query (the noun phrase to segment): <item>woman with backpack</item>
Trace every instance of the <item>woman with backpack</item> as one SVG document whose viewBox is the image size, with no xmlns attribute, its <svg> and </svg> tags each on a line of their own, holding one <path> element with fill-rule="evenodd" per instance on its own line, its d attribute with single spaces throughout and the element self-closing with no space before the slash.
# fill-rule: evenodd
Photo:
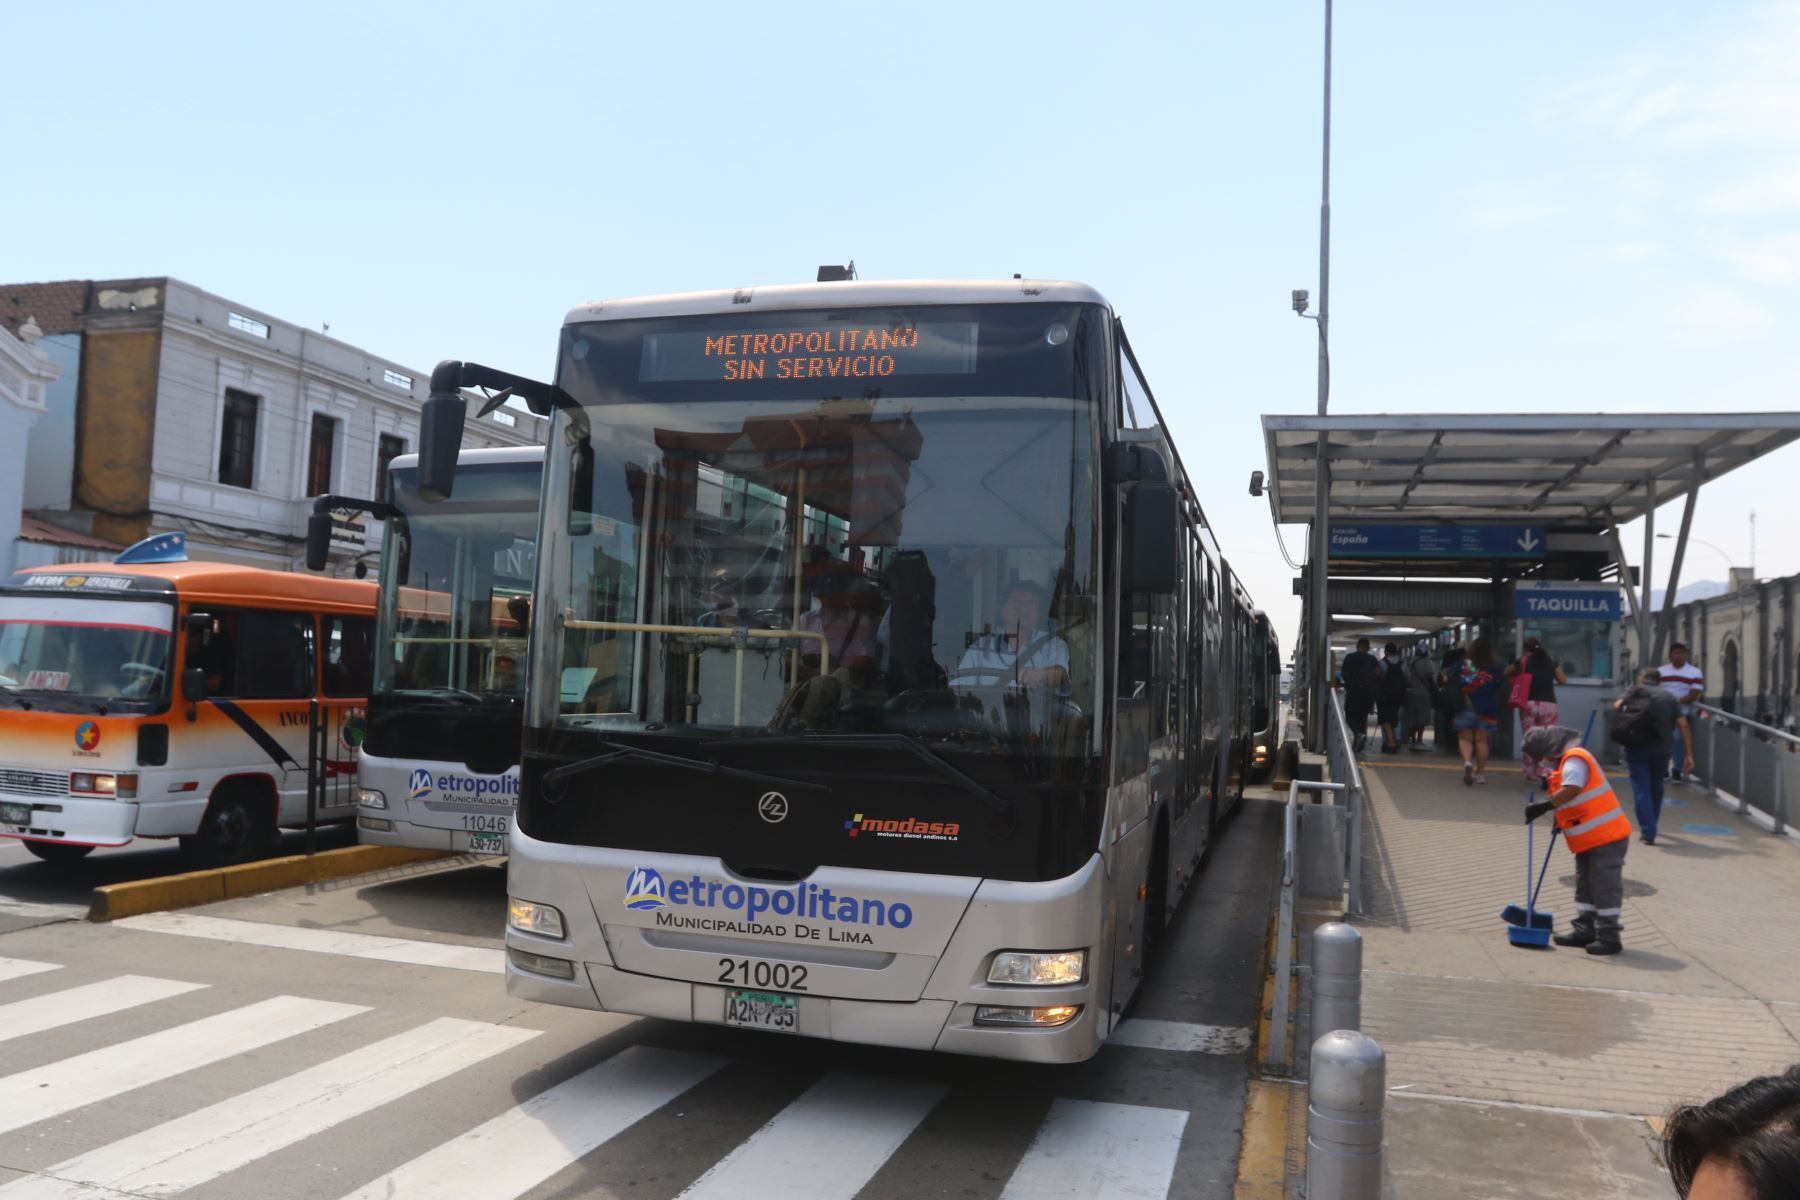
<svg viewBox="0 0 1800 1200">
<path fill-rule="evenodd" d="M 1560 665 L 1550 658 L 1536 636 L 1524 640 L 1524 654 L 1517 663 L 1507 666 L 1505 675 L 1514 690 L 1507 703 L 1519 711 L 1521 724 L 1521 745 L 1524 734 L 1535 728 L 1549 728 L 1559 725 L 1559 709 L 1555 687 L 1568 681 Z M 1528 783 L 1535 784 L 1548 777 L 1554 765 L 1544 763 L 1528 754 L 1522 752 L 1522 773 Z"/>
<path fill-rule="evenodd" d="M 1482 636 L 1473 643 L 1468 658 L 1459 665 L 1459 683 L 1463 707 L 1454 720 L 1463 761 L 1463 781 L 1466 786 L 1486 783 L 1485 770 L 1489 755 L 1490 735 L 1497 728 L 1500 711 L 1500 674 L 1495 670 L 1496 660 L 1488 638 Z"/>
<path fill-rule="evenodd" d="M 1424 737 L 1427 727 L 1433 725 L 1438 693 L 1437 672 L 1428 648 L 1420 647 L 1406 665 L 1405 729 L 1410 751 L 1426 752 Z"/>
</svg>

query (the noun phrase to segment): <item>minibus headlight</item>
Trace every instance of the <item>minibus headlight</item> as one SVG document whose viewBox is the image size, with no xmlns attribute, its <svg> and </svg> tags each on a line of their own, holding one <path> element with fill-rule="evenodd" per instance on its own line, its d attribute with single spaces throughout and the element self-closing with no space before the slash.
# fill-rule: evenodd
<svg viewBox="0 0 1800 1200">
<path fill-rule="evenodd" d="M 136 799 L 139 777 L 134 773 L 119 774 L 88 772 L 72 772 L 69 777 L 69 790 L 70 794 Z"/>
<path fill-rule="evenodd" d="M 364 788 L 359 790 L 359 804 L 363 807 L 385 810 L 388 806 L 384 793 L 375 789 Z"/>
<path fill-rule="evenodd" d="M 1080 1005 L 1058 1005 L 1045 1007 L 1016 1007 L 978 1006 L 975 1016 L 975 1023 L 979 1025 L 1048 1028 L 1065 1025 L 1076 1017 L 1082 1009 Z"/>
<path fill-rule="evenodd" d="M 516 898 L 509 898 L 509 912 L 508 921 L 511 928 L 521 931 L 560 939 L 565 936 L 563 917 L 559 910 L 554 907 Z"/>
<path fill-rule="evenodd" d="M 1081 983 L 1085 969 L 1085 950 L 1061 952 L 1004 951 L 996 955 L 988 973 L 988 983 L 995 984 L 1042 986 L 1063 986 Z"/>
</svg>

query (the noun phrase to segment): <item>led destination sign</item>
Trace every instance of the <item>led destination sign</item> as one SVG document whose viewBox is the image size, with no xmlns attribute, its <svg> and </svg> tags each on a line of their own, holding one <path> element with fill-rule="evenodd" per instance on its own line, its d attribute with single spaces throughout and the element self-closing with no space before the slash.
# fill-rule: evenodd
<svg viewBox="0 0 1800 1200">
<path fill-rule="evenodd" d="M 834 321 L 829 324 L 746 331 L 654 333 L 643 337 L 639 382 L 875 379 L 902 375 L 975 373 L 979 325 L 975 322 L 945 322 L 865 328 Z"/>
</svg>

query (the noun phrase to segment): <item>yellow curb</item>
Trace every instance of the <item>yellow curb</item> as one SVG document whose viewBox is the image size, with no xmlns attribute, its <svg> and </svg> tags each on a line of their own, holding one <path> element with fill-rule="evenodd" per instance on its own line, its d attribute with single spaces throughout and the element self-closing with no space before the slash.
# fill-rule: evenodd
<svg viewBox="0 0 1800 1200">
<path fill-rule="evenodd" d="M 1235 1200 L 1284 1200 L 1287 1194 L 1288 1170 L 1287 1144 L 1292 1105 L 1303 1090 L 1293 1086 L 1262 1079 L 1250 1079 L 1248 1088 L 1238 1172 L 1234 1190 Z"/>
<path fill-rule="evenodd" d="M 101 922 L 170 909 L 189 907 L 306 884 L 347 877 L 419 861 L 448 857 L 446 852 L 370 845 L 362 845 L 323 851 L 313 855 L 295 855 L 95 888 L 90 903 L 89 920 Z"/>
</svg>

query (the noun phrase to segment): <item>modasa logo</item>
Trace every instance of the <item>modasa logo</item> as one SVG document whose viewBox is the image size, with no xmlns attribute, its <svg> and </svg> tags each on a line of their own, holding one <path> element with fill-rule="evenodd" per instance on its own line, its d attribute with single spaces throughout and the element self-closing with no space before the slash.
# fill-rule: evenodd
<svg viewBox="0 0 1800 1200">
<path fill-rule="evenodd" d="M 424 799 L 429 796 L 432 790 L 433 777 L 430 771 L 423 768 L 413 770 L 409 779 L 409 798 L 415 801 Z"/>
<path fill-rule="evenodd" d="M 659 872 L 652 868 L 638 867 L 631 871 L 626 881 L 625 900 L 627 908 L 637 910 L 652 910 L 664 907 L 667 903 L 665 882 Z"/>
<path fill-rule="evenodd" d="M 893 820 L 866 816 L 859 812 L 843 824 L 850 838 L 865 834 L 875 837 L 954 842 L 960 840 L 960 824 L 956 822 L 929 822 L 913 818 Z"/>
<path fill-rule="evenodd" d="M 90 720 L 82 723 L 76 730 L 74 736 L 75 743 L 78 749 L 84 751 L 92 751 L 96 749 L 101 739 L 100 729 L 96 723 Z"/>
</svg>

